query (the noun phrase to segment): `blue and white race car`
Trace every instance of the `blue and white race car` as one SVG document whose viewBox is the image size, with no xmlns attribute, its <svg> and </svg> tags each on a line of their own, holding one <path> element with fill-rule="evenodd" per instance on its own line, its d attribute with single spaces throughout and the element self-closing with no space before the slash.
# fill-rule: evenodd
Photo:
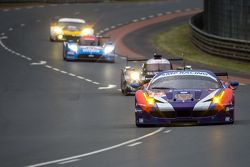
<svg viewBox="0 0 250 167">
<path fill-rule="evenodd" d="M 112 42 L 110 42 L 102 43 L 101 39 L 105 37 L 89 36 L 83 36 L 77 42 L 73 41 L 64 42 L 63 51 L 63 56 L 64 60 L 78 60 L 97 61 L 102 61 L 114 63 L 115 61 L 115 47 Z"/>
</svg>

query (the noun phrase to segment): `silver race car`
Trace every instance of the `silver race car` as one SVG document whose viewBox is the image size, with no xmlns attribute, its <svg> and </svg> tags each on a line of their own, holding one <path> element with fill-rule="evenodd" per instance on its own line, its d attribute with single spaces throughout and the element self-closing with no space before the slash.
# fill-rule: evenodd
<svg viewBox="0 0 250 167">
<path fill-rule="evenodd" d="M 147 83 L 158 73 L 162 71 L 168 70 L 172 70 L 173 68 L 172 61 L 183 61 L 183 59 L 182 58 L 178 58 L 168 59 L 162 57 L 162 55 L 156 54 L 154 54 L 154 57 L 150 59 L 127 59 L 127 63 L 125 68 L 122 69 L 121 74 L 121 90 L 123 94 L 127 96 L 127 95 L 134 94 L 137 90 L 141 89 L 142 86 Z M 130 61 L 137 62 L 143 62 L 141 67 L 135 66 L 128 66 L 128 62 L 132 62 Z M 192 68 L 189 66 L 185 67 L 188 68 Z"/>
</svg>

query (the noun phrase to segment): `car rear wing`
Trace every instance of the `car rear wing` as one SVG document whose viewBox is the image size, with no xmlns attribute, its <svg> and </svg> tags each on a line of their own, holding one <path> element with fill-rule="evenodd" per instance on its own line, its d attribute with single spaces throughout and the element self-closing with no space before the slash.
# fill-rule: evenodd
<svg viewBox="0 0 250 167">
<path fill-rule="evenodd" d="M 149 59 L 128 59 L 128 58 L 125 60 L 130 61 L 147 61 Z"/>
<path fill-rule="evenodd" d="M 96 38 L 103 39 L 110 39 L 111 37 L 112 36 L 108 36 L 96 35 Z"/>
<path fill-rule="evenodd" d="M 227 72 L 215 72 L 214 74 L 219 77 L 227 77 L 228 80 L 229 76 Z"/>
<path fill-rule="evenodd" d="M 184 59 L 182 58 L 170 58 L 167 60 L 172 61 L 184 61 Z"/>
<path fill-rule="evenodd" d="M 128 66 L 128 62 L 144 62 L 148 60 L 149 59 L 144 58 L 140 59 L 131 59 L 125 56 L 123 56 L 126 60 L 126 66 Z"/>
</svg>

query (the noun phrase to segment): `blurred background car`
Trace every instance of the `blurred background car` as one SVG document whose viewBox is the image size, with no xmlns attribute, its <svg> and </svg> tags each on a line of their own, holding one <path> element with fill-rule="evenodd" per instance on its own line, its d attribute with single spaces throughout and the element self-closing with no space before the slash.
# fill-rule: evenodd
<svg viewBox="0 0 250 167">
<path fill-rule="evenodd" d="M 74 40 L 78 39 L 81 36 L 92 35 L 94 34 L 94 30 L 92 25 L 87 24 L 85 20 L 77 18 L 61 18 L 57 19 L 53 19 L 50 25 L 50 40 L 53 41 L 57 41 Z"/>
</svg>

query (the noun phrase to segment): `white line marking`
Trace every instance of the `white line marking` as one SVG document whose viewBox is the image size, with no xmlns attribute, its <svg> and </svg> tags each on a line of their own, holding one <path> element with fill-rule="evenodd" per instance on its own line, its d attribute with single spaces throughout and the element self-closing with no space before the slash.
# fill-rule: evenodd
<svg viewBox="0 0 250 167">
<path fill-rule="evenodd" d="M 117 27 L 115 26 L 111 26 L 111 29 L 115 29 Z"/>
<path fill-rule="evenodd" d="M 60 72 L 64 74 L 67 74 L 68 72 L 61 70 Z"/>
<path fill-rule="evenodd" d="M 15 10 L 20 10 L 20 8 L 15 8 Z"/>
<path fill-rule="evenodd" d="M 2 11 L 7 12 L 9 11 L 9 9 L 5 9 Z"/>
<path fill-rule="evenodd" d="M 82 159 L 75 159 L 71 160 L 58 163 L 59 164 L 61 165 L 74 162 L 81 160 Z"/>
<path fill-rule="evenodd" d="M 75 77 L 76 75 L 72 73 L 68 73 L 68 75 Z"/>
<path fill-rule="evenodd" d="M 175 13 L 180 13 L 182 11 L 180 10 L 176 10 Z"/>
<path fill-rule="evenodd" d="M 1 33 L 1 36 L 4 36 L 5 34 L 6 33 Z"/>
<path fill-rule="evenodd" d="M 121 89 L 118 89 L 116 90 L 121 92 Z"/>
<path fill-rule="evenodd" d="M 109 31 L 109 28 L 105 28 L 104 31 Z"/>
<path fill-rule="evenodd" d="M 147 16 L 150 18 L 154 18 L 156 16 L 152 15 Z"/>
<path fill-rule="evenodd" d="M 41 5 L 39 6 L 37 7 L 39 8 L 44 8 L 46 6 Z"/>
<path fill-rule="evenodd" d="M 166 12 L 167 15 L 172 14 L 172 12 L 168 12 L 170 11 Z"/>
<path fill-rule="evenodd" d="M 77 76 L 77 78 L 81 79 L 85 79 L 85 78 L 81 76 Z"/>
<path fill-rule="evenodd" d="M 10 28 L 7 30 L 12 31 L 13 31 L 13 28 Z"/>
<path fill-rule="evenodd" d="M 150 133 L 145 135 L 138 138 L 133 139 L 122 143 L 105 148 L 91 152 L 74 156 L 69 157 L 55 160 L 51 161 L 45 162 L 40 163 L 26 166 L 27 167 L 38 167 L 42 166 L 49 165 L 62 162 L 65 161 L 67 161 L 80 158 L 100 153 L 114 149 L 121 147 L 125 145 L 129 145 L 128 144 L 136 142 L 143 139 L 157 134 L 158 133 L 159 133 L 164 130 L 164 128 L 160 128 Z"/>
<path fill-rule="evenodd" d="M 157 16 L 162 16 L 164 14 L 162 13 L 158 13 Z"/>
<path fill-rule="evenodd" d="M 162 133 L 169 133 L 173 130 L 167 130 Z"/>
<path fill-rule="evenodd" d="M 104 31 L 102 30 L 98 33 L 102 34 Z"/>
<path fill-rule="evenodd" d="M 112 89 L 118 86 L 116 85 L 109 85 L 106 87 L 100 87 L 97 89 L 101 90 L 108 89 Z"/>
<path fill-rule="evenodd" d="M 51 66 L 47 65 L 44 67 L 49 68 L 53 68 Z"/>
<path fill-rule="evenodd" d="M 61 71 L 57 68 L 51 68 L 55 71 Z"/>
<path fill-rule="evenodd" d="M 247 85 L 243 83 L 239 83 L 239 85 L 243 86 Z"/>
<path fill-rule="evenodd" d="M 1 38 L 0 36 L 0 40 L 9 38 L 6 36 L 2 36 Z M 7 48 L 2 42 L 3 45 L 1 46 L 5 46 Z"/>
<path fill-rule="evenodd" d="M 24 27 L 26 25 L 24 24 L 20 24 L 21 27 Z"/>
<path fill-rule="evenodd" d="M 36 19 L 36 22 L 40 22 L 42 21 L 38 19 L 37 21 Z"/>
<path fill-rule="evenodd" d="M 86 80 L 84 81 L 91 82 L 93 81 L 89 79 L 85 79 Z"/>
<path fill-rule="evenodd" d="M 99 85 L 101 83 L 97 82 L 91 82 L 94 84 Z"/>
<path fill-rule="evenodd" d="M 29 64 L 32 65 L 44 65 L 48 62 L 44 61 L 39 61 L 41 62 L 36 62 Z"/>
<path fill-rule="evenodd" d="M 75 12 L 74 15 L 79 15 L 81 13 L 79 12 Z"/>
<path fill-rule="evenodd" d="M 138 19 L 134 19 L 134 20 L 131 21 L 133 22 L 138 22 Z"/>
<path fill-rule="evenodd" d="M 28 57 L 26 59 L 30 61 L 33 59 Z"/>
<path fill-rule="evenodd" d="M 187 9 L 184 10 L 186 11 L 191 11 L 191 9 L 189 8 Z"/>
<path fill-rule="evenodd" d="M 146 17 L 142 17 L 142 18 L 139 19 L 141 20 L 146 20 Z"/>
<path fill-rule="evenodd" d="M 118 27 L 123 25 L 123 23 L 120 23 L 116 25 L 118 26 Z"/>
<path fill-rule="evenodd" d="M 134 143 L 126 146 L 130 147 L 133 147 L 137 145 L 142 144 L 142 142 L 138 142 Z"/>
</svg>

